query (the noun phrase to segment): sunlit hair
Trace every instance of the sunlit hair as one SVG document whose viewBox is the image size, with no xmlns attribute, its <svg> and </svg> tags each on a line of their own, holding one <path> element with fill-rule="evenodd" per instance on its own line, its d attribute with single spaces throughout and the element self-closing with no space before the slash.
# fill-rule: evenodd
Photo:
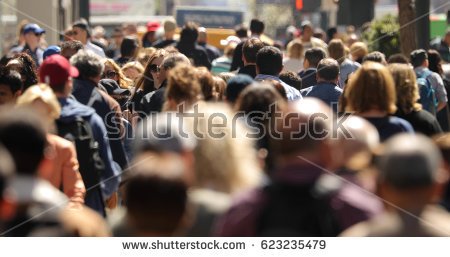
<svg viewBox="0 0 450 257">
<path fill-rule="evenodd" d="M 214 80 L 211 74 L 206 67 L 200 67 L 196 68 L 197 72 L 198 81 L 199 81 L 204 98 L 205 101 L 213 101 L 214 99 L 213 92 L 214 94 Z"/>
<path fill-rule="evenodd" d="M 396 95 L 394 81 L 388 69 L 380 63 L 370 62 L 365 62 L 360 69 L 357 70 L 354 75 L 352 75 L 344 91 L 346 103 L 345 111 L 350 112 L 363 113 L 371 110 L 375 110 L 387 112 L 388 114 L 392 114 L 396 112 L 397 108 L 395 104 L 396 102 Z"/>
<path fill-rule="evenodd" d="M 152 47 L 148 47 L 146 48 L 141 48 L 138 53 L 137 56 L 137 61 L 139 61 L 144 68 L 147 64 L 150 58 L 157 50 L 157 49 Z"/>
<path fill-rule="evenodd" d="M 118 74 L 118 80 L 117 82 L 121 88 L 128 89 L 129 89 L 133 82 L 124 75 L 121 69 L 114 60 L 110 59 L 105 59 L 104 64 L 106 66 L 108 65 L 112 67 L 114 71 Z"/>
<path fill-rule="evenodd" d="M 261 174 L 258 164 L 256 152 L 249 138 L 245 136 L 247 130 L 238 122 L 233 122 L 233 116 L 229 107 L 224 104 L 216 103 L 203 103 L 199 105 L 199 113 L 205 114 L 192 126 L 205 136 L 197 141 L 197 146 L 194 150 L 195 162 L 194 168 L 196 177 L 196 183 L 198 187 L 208 188 L 227 193 L 238 193 L 257 186 L 261 183 Z M 212 129 L 212 124 L 226 124 L 223 126 L 215 126 Z M 219 134 L 222 136 L 216 138 L 213 136 Z"/>
<path fill-rule="evenodd" d="M 49 116 L 54 119 L 58 119 L 61 113 L 61 108 L 56 96 L 53 91 L 48 85 L 44 84 L 38 84 L 30 87 L 17 99 L 17 106 L 31 105 L 35 100 L 40 100 L 46 104 L 49 108 Z"/>
<path fill-rule="evenodd" d="M 335 59 L 340 65 L 345 59 L 345 46 L 341 39 L 334 39 L 330 41 L 328 47 L 329 57 Z"/>
<path fill-rule="evenodd" d="M 420 97 L 418 87 L 416 81 L 416 77 L 415 73 L 413 69 L 410 65 L 406 64 L 399 64 L 395 63 L 389 65 L 388 68 L 392 75 L 394 80 L 396 90 L 397 98 L 397 106 L 403 113 L 407 114 L 413 111 L 418 111 L 422 109 L 422 105 L 416 102 Z"/>
<path fill-rule="evenodd" d="M 133 62 L 129 62 L 123 65 L 121 69 L 122 73 L 123 73 L 128 69 L 135 69 L 137 70 L 139 74 L 143 74 L 144 70 L 144 68 L 141 64 L 140 62 L 136 61 L 131 61 Z"/>
<path fill-rule="evenodd" d="M 166 100 L 163 110 L 176 110 L 176 106 L 172 106 L 174 104 L 178 105 L 184 103 L 188 107 L 192 105 L 203 98 L 202 90 L 201 85 L 198 78 L 197 69 L 189 65 L 179 64 L 169 71 L 165 98 Z"/>
<path fill-rule="evenodd" d="M 303 45 L 300 40 L 292 40 L 287 46 L 287 55 L 289 58 L 298 59 L 302 59 L 303 57 Z"/>
<path fill-rule="evenodd" d="M 352 44 L 350 48 L 350 53 L 352 56 L 354 61 L 358 61 L 360 64 L 362 61 L 363 57 L 367 55 L 368 53 L 368 49 L 367 45 L 363 42 L 356 42 Z"/>
</svg>

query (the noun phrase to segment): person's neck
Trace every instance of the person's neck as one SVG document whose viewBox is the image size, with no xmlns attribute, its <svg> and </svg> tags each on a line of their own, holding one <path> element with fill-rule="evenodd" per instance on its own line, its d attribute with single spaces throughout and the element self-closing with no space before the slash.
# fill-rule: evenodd
<svg viewBox="0 0 450 257">
<path fill-rule="evenodd" d="M 29 49 L 33 52 L 38 48 L 38 44 L 34 44 L 26 43 L 26 47 L 27 45 Z"/>
<path fill-rule="evenodd" d="M 388 115 L 389 114 L 385 111 L 382 111 L 377 109 L 373 109 L 363 112 L 359 113 L 360 116 L 369 118 L 373 118 L 384 117 Z"/>
<path fill-rule="evenodd" d="M 337 85 L 337 81 L 335 80 L 330 80 L 320 79 L 320 77 L 317 81 L 318 84 L 332 84 Z"/>
</svg>

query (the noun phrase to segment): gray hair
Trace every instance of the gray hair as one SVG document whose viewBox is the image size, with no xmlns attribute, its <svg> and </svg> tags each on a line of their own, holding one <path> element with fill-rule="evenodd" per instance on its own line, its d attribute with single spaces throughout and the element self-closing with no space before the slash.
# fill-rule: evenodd
<svg viewBox="0 0 450 257">
<path fill-rule="evenodd" d="M 100 58 L 95 54 L 93 52 L 84 50 L 80 50 L 75 55 L 70 58 L 70 63 L 78 69 L 79 73 L 78 79 L 85 79 L 94 78 L 102 74 L 104 69 L 104 65 Z"/>
</svg>

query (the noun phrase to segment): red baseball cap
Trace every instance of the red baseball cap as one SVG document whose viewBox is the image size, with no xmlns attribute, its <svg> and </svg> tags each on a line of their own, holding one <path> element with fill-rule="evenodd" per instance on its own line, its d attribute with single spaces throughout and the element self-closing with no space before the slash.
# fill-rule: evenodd
<svg viewBox="0 0 450 257">
<path fill-rule="evenodd" d="M 149 32 L 153 32 L 157 30 L 160 26 L 159 22 L 153 21 L 151 21 L 147 23 L 147 31 Z"/>
<path fill-rule="evenodd" d="M 40 82 L 48 84 L 52 87 L 52 85 L 61 85 L 67 82 L 70 77 L 78 77 L 79 73 L 76 67 L 72 66 L 68 60 L 64 57 L 58 54 L 50 56 L 44 60 L 40 67 L 39 72 Z"/>
</svg>

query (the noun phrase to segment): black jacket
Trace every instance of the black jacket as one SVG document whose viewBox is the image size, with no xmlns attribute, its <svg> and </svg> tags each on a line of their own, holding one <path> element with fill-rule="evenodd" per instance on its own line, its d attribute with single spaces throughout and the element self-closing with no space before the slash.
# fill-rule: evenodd
<svg viewBox="0 0 450 257">
<path fill-rule="evenodd" d="M 179 42 L 176 46 L 180 53 L 184 54 L 187 57 L 193 62 L 195 66 L 203 66 L 207 68 L 209 71 L 211 68 L 211 63 L 209 60 L 206 50 L 202 47 L 196 44 L 192 45 L 189 45 L 182 42 Z"/>
<path fill-rule="evenodd" d="M 302 80 L 302 89 L 304 89 L 313 86 L 317 84 L 316 73 L 317 73 L 317 69 L 311 68 L 307 68 L 309 69 L 303 70 L 298 74 L 301 78 Z"/>
</svg>

